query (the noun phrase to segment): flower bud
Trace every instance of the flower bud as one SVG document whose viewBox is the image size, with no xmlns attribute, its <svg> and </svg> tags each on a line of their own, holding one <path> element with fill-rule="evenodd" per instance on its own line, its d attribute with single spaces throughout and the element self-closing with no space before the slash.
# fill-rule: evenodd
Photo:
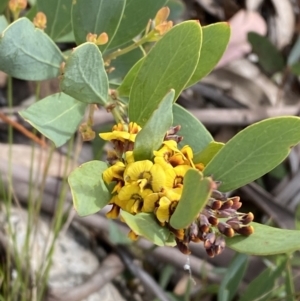
<svg viewBox="0 0 300 301">
<path fill-rule="evenodd" d="M 254 228 L 251 226 L 244 226 L 240 228 L 241 229 L 234 230 L 238 233 L 244 236 L 248 236 L 254 233 Z"/>
<path fill-rule="evenodd" d="M 223 222 L 220 222 L 217 227 L 218 227 L 219 232 L 222 234 L 223 234 L 228 237 L 233 237 L 235 233 L 231 226 Z"/>
<path fill-rule="evenodd" d="M 33 24 L 36 25 L 34 26 L 42 30 L 44 30 L 46 27 L 47 22 L 47 18 L 45 14 L 42 12 L 38 12 L 34 18 L 33 20 Z"/>
</svg>

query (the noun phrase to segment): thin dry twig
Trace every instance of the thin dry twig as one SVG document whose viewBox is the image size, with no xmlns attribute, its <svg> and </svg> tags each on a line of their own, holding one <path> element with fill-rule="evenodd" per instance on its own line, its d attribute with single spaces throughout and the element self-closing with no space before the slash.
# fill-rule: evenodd
<svg viewBox="0 0 300 301">
<path fill-rule="evenodd" d="M 294 115 L 299 115 L 300 109 L 299 104 L 294 106 L 274 107 L 261 107 L 253 109 L 221 109 L 217 108 L 209 109 L 189 109 L 190 112 L 205 125 L 224 125 L 245 126 L 249 125 L 267 118 L 279 116 Z M 113 121 L 113 118 L 104 111 L 103 110 L 99 110 L 95 112 L 94 119 L 95 125 L 97 125 Z"/>
<path fill-rule="evenodd" d="M 44 148 L 48 146 L 47 145 L 45 141 L 39 138 L 31 132 L 28 130 L 22 125 L 6 116 L 5 114 L 0 111 L 0 119 L 3 120 L 3 121 L 19 131 L 39 145 Z"/>
<path fill-rule="evenodd" d="M 114 254 L 109 254 L 106 258 L 96 272 L 83 283 L 71 289 L 66 289 L 54 288 L 49 290 L 49 294 L 46 298 L 47 301 L 79 301 L 84 299 L 90 295 L 98 291 L 117 276 L 124 271 L 124 265 L 118 256 Z"/>
<path fill-rule="evenodd" d="M 141 281 L 145 287 L 155 295 L 159 300 L 164 301 L 170 301 L 169 297 L 166 294 L 163 290 L 151 276 L 143 269 L 134 263 L 132 259 L 129 254 L 128 250 L 123 246 L 117 246 L 116 250 L 118 254 L 129 271 Z"/>
</svg>

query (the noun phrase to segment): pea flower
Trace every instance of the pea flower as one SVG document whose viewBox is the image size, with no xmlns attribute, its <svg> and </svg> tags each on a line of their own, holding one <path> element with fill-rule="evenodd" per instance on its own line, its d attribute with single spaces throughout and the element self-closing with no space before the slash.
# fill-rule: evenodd
<svg viewBox="0 0 300 301">
<path fill-rule="evenodd" d="M 225 249 L 225 237 L 232 237 L 239 234 L 246 236 L 251 235 L 254 230 L 250 224 L 254 218 L 253 213 L 242 213 L 238 212 L 242 204 L 239 197 L 228 198 L 222 193 L 217 190 L 219 182 L 214 182 L 215 189 L 212 191 L 207 203 L 201 212 L 197 213 L 193 222 L 184 229 L 173 229 L 169 223 L 171 217 L 180 201 L 184 185 L 184 178 L 187 171 L 194 168 L 200 172 L 205 168 L 203 163 L 193 163 L 193 151 L 190 146 L 186 145 L 179 149 L 178 144 L 182 139 L 177 133 L 181 126 L 170 128 L 160 148 L 154 151 L 152 160 L 135 161 L 133 153 L 135 138 L 137 134 L 141 129 L 137 124 L 132 122 L 127 125 L 119 123 L 112 128 L 112 132 L 99 134 L 101 138 L 112 142 L 115 150 L 109 153 L 107 158 L 110 165 L 103 174 L 103 179 L 106 184 L 114 183 L 110 204 L 112 205 L 111 209 L 107 214 L 107 218 L 118 218 L 121 209 L 133 215 L 141 213 L 149 213 L 154 215 L 157 223 L 162 227 L 166 227 L 175 237 L 176 244 L 180 251 L 186 254 L 191 253 L 188 246 L 190 242 L 202 242 L 209 257 L 213 257 L 220 254 Z M 139 237 L 132 229 L 128 234 L 131 239 L 135 240 Z"/>
</svg>

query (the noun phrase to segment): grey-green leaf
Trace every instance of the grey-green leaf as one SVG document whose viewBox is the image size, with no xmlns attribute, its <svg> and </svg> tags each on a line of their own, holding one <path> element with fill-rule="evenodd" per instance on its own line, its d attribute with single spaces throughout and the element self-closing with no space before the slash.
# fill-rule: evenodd
<svg viewBox="0 0 300 301">
<path fill-rule="evenodd" d="M 188 111 L 182 107 L 174 103 L 173 108 L 173 126 L 181 125 L 181 129 L 177 134 L 183 137 L 183 139 L 179 146 L 189 145 L 192 149 L 195 155 L 205 149 L 209 143 L 213 141 L 213 138 L 210 133 L 200 121 Z"/>
<path fill-rule="evenodd" d="M 1 15 L 0 18 L 0 33 L 1 33 L 5 30 L 8 25 L 8 23 L 6 17 L 3 15 Z"/>
<path fill-rule="evenodd" d="M 164 0 L 153 0 L 149 1 L 133 0 L 126 0 L 126 4 L 123 16 L 122 17 L 120 25 L 109 47 L 111 49 L 120 46 L 133 39 L 145 29 L 147 24 L 149 20 L 154 18 L 157 11 L 168 1 Z"/>
<path fill-rule="evenodd" d="M 122 84 L 125 77 L 129 71 L 139 60 L 143 58 L 145 54 L 143 49 L 141 48 L 143 47 L 139 47 L 129 52 L 120 56 L 115 59 L 111 61 L 109 68 L 113 68 L 112 72 L 108 73 L 108 76 L 110 84 L 118 85 Z"/>
<path fill-rule="evenodd" d="M 72 0 L 37 0 L 37 10 L 42 12 L 46 15 L 47 19 L 47 26 L 44 31 L 55 41 L 59 38 L 67 34 L 72 31 L 71 20 L 71 10 Z"/>
<path fill-rule="evenodd" d="M 257 223 L 252 222 L 251 224 L 254 229 L 254 233 L 247 237 L 241 235 L 237 235 L 231 238 L 226 238 L 226 246 L 238 252 L 253 255 L 263 256 L 266 255 L 273 255 L 278 254 L 291 253 L 295 251 L 300 250 L 300 230 L 288 230 L 277 228 L 272 227 Z"/>
<path fill-rule="evenodd" d="M 10 75 L 17 78 L 27 80 L 34 80 L 38 81 L 53 78 L 59 76 L 60 65 L 63 61 L 63 56 L 61 52 L 49 36 L 39 29 L 35 28 L 33 24 L 26 18 L 20 18 L 5 29 L 0 38 L 0 69 Z"/>
<path fill-rule="evenodd" d="M 143 160 L 152 159 L 153 155 L 153 151 L 158 149 L 161 146 L 167 131 L 171 127 L 173 119 L 172 110 L 173 100 L 175 95 L 175 91 L 171 89 L 163 99 L 151 116 L 148 121 L 142 129 L 137 135 L 135 140 L 135 144 L 133 153 L 134 155 L 135 161 Z"/>
<path fill-rule="evenodd" d="M 74 208 L 80 216 L 86 216 L 95 213 L 101 209 L 108 204 L 111 198 L 111 194 L 109 190 L 106 186 L 102 178 L 102 174 L 108 167 L 106 163 L 99 161 L 96 160 L 85 163 L 78 167 L 69 175 L 68 180 L 70 186 L 73 199 Z"/>
<path fill-rule="evenodd" d="M 213 158 L 221 149 L 224 145 L 224 143 L 217 142 L 215 141 L 211 141 L 204 150 L 195 154 L 194 155 L 193 162 L 196 163 L 202 163 L 205 165 L 207 165 Z"/>
<path fill-rule="evenodd" d="M 55 146 L 59 147 L 66 143 L 76 131 L 84 115 L 85 111 L 87 105 L 78 101 L 71 97 L 63 93 L 56 93 L 41 100 L 35 103 L 25 110 L 19 113 L 22 117 L 41 133 L 54 142 Z"/>
<path fill-rule="evenodd" d="M 119 27 L 124 10 L 126 2 L 126 0 L 89 0 L 88 2 L 85 0 L 77 0 L 73 1 L 72 12 L 72 21 L 74 34 L 76 42 L 78 45 L 86 42 L 86 37 L 88 33 L 96 34 L 98 35 L 104 32 L 108 34 L 109 41 L 108 43 L 99 47 L 103 52 L 109 45 L 109 44 L 113 39 L 116 32 Z"/>
<path fill-rule="evenodd" d="M 95 44 L 87 42 L 74 49 L 74 50 L 68 58 L 64 69 L 64 73 L 61 78 L 61 90 L 65 93 L 85 103 L 98 103 L 102 105 L 106 105 L 108 100 L 108 80 L 103 61 L 102 55 L 98 48 Z"/>
<path fill-rule="evenodd" d="M 170 219 L 170 225 L 175 229 L 183 229 L 190 225 L 195 219 L 199 213 L 205 205 L 211 193 L 212 187 L 212 180 L 209 178 L 203 178 L 203 175 L 199 171 L 194 169 L 189 169 L 184 177 L 183 192 L 176 208 Z"/>
<path fill-rule="evenodd" d="M 158 222 L 153 214 L 145 213 L 140 213 L 135 215 L 131 215 L 131 214 L 125 211 L 121 211 L 121 215 L 129 227 L 138 235 L 143 236 L 156 245 L 161 246 L 166 246 L 164 245 L 172 246 L 176 245 L 174 237 L 170 230 L 165 227 L 162 227 Z"/>
<path fill-rule="evenodd" d="M 194 84 L 200 80 L 212 71 L 219 61 L 224 53 L 227 47 L 230 37 L 230 25 L 226 22 L 218 22 L 220 23 L 211 24 L 207 26 L 202 27 L 203 36 L 203 40 L 201 50 L 200 58 L 194 73 L 186 86 L 190 86 Z"/>
<path fill-rule="evenodd" d="M 141 126 L 144 126 L 157 104 L 166 94 L 172 87 L 175 91 L 175 101 L 192 75 L 198 62 L 199 58 L 202 40 L 202 31 L 199 23 L 193 20 L 183 22 L 175 26 L 164 35 L 155 45 L 144 59 L 133 84 L 131 89 L 128 113 L 131 121 L 136 122 Z"/>
<path fill-rule="evenodd" d="M 119 96 L 128 97 L 130 94 L 131 88 L 134 81 L 143 62 L 144 58 L 142 58 L 129 70 L 120 86 L 117 89 Z"/>
<path fill-rule="evenodd" d="M 291 116 L 289 117 L 279 117 L 267 119 L 252 125 L 241 131 L 229 141 L 225 145 L 209 163 L 204 170 L 205 176 L 212 176 L 217 181 L 221 181 L 221 185 L 218 189 L 222 191 L 229 191 L 240 187 L 260 177 L 273 169 L 286 158 L 289 153 L 291 148 L 300 142 L 300 118 Z"/>
</svg>

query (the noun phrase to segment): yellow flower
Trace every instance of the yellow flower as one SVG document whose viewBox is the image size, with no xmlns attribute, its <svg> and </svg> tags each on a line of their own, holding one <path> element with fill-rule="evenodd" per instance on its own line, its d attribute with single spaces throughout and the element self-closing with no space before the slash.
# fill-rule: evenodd
<svg viewBox="0 0 300 301">
<path fill-rule="evenodd" d="M 146 189 L 151 189 L 155 192 L 159 192 L 164 185 L 165 181 L 165 173 L 162 167 L 158 164 L 154 164 L 148 160 L 134 162 L 128 165 L 124 173 L 124 177 L 125 183 L 134 183 L 138 184 L 141 190 Z"/>
<path fill-rule="evenodd" d="M 157 151 L 155 151 L 153 152 L 155 157 L 154 160 L 154 162 L 162 166 L 164 170 L 168 169 L 173 167 L 171 163 L 170 164 L 170 159 L 174 154 L 179 152 L 179 151 L 177 147 L 177 142 L 173 140 L 168 140 L 170 141 L 165 141 L 163 142 L 163 146 Z"/>
<path fill-rule="evenodd" d="M 125 169 L 125 164 L 119 161 L 117 163 L 107 169 L 103 172 L 103 179 L 106 183 L 107 184 L 111 183 L 113 181 L 123 180 L 123 176 Z"/>
<path fill-rule="evenodd" d="M 177 188 L 173 189 L 165 189 L 161 192 L 157 193 L 151 193 L 145 197 L 144 202 L 142 209 L 142 212 L 150 213 L 156 211 L 156 208 L 160 206 L 160 199 L 164 197 L 166 197 L 171 202 L 176 201 L 176 202 L 180 199 L 182 191 L 182 188 Z"/>
<path fill-rule="evenodd" d="M 161 196 L 163 196 L 163 193 L 153 193 L 149 194 L 145 197 L 142 209 L 141 211 L 146 213 L 150 213 L 155 211 L 153 210 L 158 206 L 158 202 Z"/>
<path fill-rule="evenodd" d="M 135 241 L 140 237 L 132 230 L 130 230 L 128 234 L 128 236 L 131 240 Z"/>
<path fill-rule="evenodd" d="M 176 193 L 176 191 L 170 190 L 166 190 L 166 195 L 160 198 L 158 202 L 158 206 L 156 210 L 155 209 L 155 214 L 157 218 L 164 226 L 165 222 L 169 222 L 170 217 L 173 213 L 175 210 L 179 200 L 182 194 Z"/>
<path fill-rule="evenodd" d="M 154 152 L 155 160 L 154 158 L 155 163 L 159 164 L 165 169 L 172 167 L 174 167 L 180 165 L 189 165 L 193 167 L 194 167 L 194 165 L 192 161 L 193 157 L 193 152 L 191 148 L 187 145 L 185 145 L 180 151 L 177 147 L 177 142 L 173 140 L 168 140 L 170 141 L 165 141 L 163 147 L 159 150 Z"/>
<path fill-rule="evenodd" d="M 128 151 L 126 152 L 125 153 L 125 160 L 127 164 L 133 163 L 134 161 L 133 151 Z"/>
<path fill-rule="evenodd" d="M 203 163 L 197 163 L 196 165 L 195 163 L 195 168 L 202 172 L 203 171 L 205 166 L 204 165 Z"/>
<path fill-rule="evenodd" d="M 130 184 L 125 186 L 119 191 L 118 196 L 118 197 L 115 202 L 120 208 L 132 214 L 140 213 L 143 206 L 144 200 L 146 196 L 153 192 L 149 189 L 144 189 L 142 192 L 139 187 L 140 186 L 134 185 L 130 185 Z"/>
<path fill-rule="evenodd" d="M 128 126 L 128 129 L 125 128 L 123 124 L 119 123 L 112 128 L 112 132 L 104 133 L 100 133 L 99 136 L 104 140 L 110 141 L 111 140 L 118 140 L 122 142 L 129 141 L 134 142 L 135 140 L 136 134 L 142 129 L 135 123 L 131 122 Z"/>
<path fill-rule="evenodd" d="M 165 185 L 169 188 L 173 188 L 182 187 L 184 177 L 187 171 L 192 168 L 193 167 L 191 167 L 187 165 L 179 165 L 171 169 L 169 169 L 165 171 L 166 177 Z"/>
<path fill-rule="evenodd" d="M 114 204 L 113 205 L 110 211 L 106 213 L 106 217 L 108 218 L 115 219 L 119 216 L 120 208 L 120 207 Z"/>
<path fill-rule="evenodd" d="M 181 149 L 181 152 L 184 156 L 185 157 L 185 161 L 184 164 L 188 165 L 192 165 L 190 166 L 194 167 L 194 164 L 192 160 L 193 158 L 193 152 L 190 146 L 186 145 Z"/>
</svg>

